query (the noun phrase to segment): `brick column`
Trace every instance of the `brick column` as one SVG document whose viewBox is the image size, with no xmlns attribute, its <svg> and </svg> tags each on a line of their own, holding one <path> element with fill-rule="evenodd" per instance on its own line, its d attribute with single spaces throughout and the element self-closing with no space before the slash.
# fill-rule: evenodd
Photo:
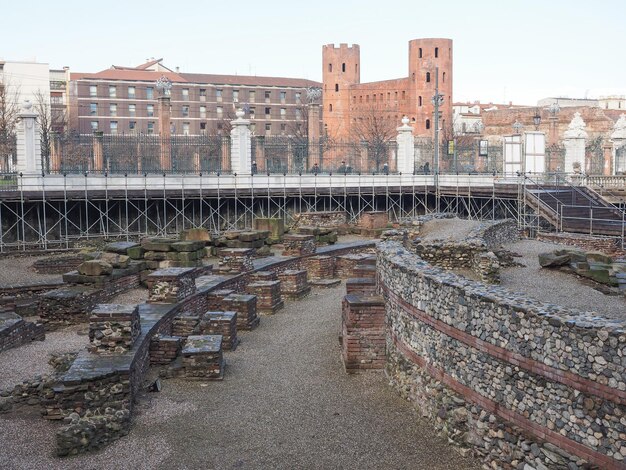
<svg viewBox="0 0 626 470">
<path fill-rule="evenodd" d="M 100 304 L 93 310 L 89 319 L 89 338 L 90 342 L 89 351 L 93 353 L 105 354 L 118 353 L 123 353 L 130 350 L 141 331 L 138 309 L 137 305 Z"/>
<path fill-rule="evenodd" d="M 317 103 L 312 103 L 308 105 L 308 119 L 307 128 L 309 145 L 308 152 L 308 161 L 305 170 L 309 170 L 315 163 L 320 164 L 320 148 L 319 144 L 320 140 L 320 105 Z"/>
<path fill-rule="evenodd" d="M 149 293 L 148 303 L 160 303 L 164 304 L 177 303 L 189 296 L 195 293 L 195 280 L 194 276 L 195 268 L 166 268 L 154 272 L 147 277 L 146 281 L 148 285 Z"/>
<path fill-rule="evenodd" d="M 385 309 L 383 297 L 377 296 L 364 296 L 349 294 L 344 297 L 342 307 L 342 358 L 346 372 L 351 373 L 363 370 L 383 369 L 385 363 L 386 347 L 385 326 L 384 328 Z"/>
<path fill-rule="evenodd" d="M 103 143 L 103 131 L 94 131 L 93 136 L 93 172 L 102 172 L 104 169 Z"/>
<path fill-rule="evenodd" d="M 171 147 L 171 129 L 170 125 L 171 113 L 171 104 L 169 96 L 161 96 L 158 98 L 159 118 L 160 152 L 160 164 L 162 172 L 172 172 Z"/>
</svg>

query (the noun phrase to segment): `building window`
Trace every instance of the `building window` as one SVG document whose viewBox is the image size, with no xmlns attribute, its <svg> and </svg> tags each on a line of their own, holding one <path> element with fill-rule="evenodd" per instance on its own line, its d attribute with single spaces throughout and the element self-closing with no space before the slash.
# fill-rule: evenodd
<svg viewBox="0 0 626 470">
<path fill-rule="evenodd" d="M 328 71 L 331 72 L 332 72 L 332 63 L 329 63 L 328 66 Z"/>
<path fill-rule="evenodd" d="M 286 108 L 280 108 L 280 115 L 281 119 L 286 119 Z"/>
<path fill-rule="evenodd" d="M 221 119 L 223 115 L 223 107 L 219 106 L 216 109 L 217 117 Z"/>
<path fill-rule="evenodd" d="M 90 115 L 93 116 L 97 115 L 97 103 L 90 103 Z"/>
<path fill-rule="evenodd" d="M 412 74 L 412 81 L 415 81 L 416 76 L 414 72 Z"/>
<path fill-rule="evenodd" d="M 189 135 L 190 131 L 190 123 L 188 122 L 183 122 L 182 127 L 183 136 L 184 135 Z"/>
<path fill-rule="evenodd" d="M 345 72 L 346 70 L 346 64 L 344 63 L 342 63 L 342 72 Z"/>
<path fill-rule="evenodd" d="M 387 92 L 387 101 L 390 101 L 391 99 L 391 93 L 389 92 Z"/>
<path fill-rule="evenodd" d="M 252 108 L 249 108 L 249 115 L 250 119 L 255 119 L 255 113 L 256 109 L 254 107 L 250 107 Z"/>
<path fill-rule="evenodd" d="M 421 58 L 423 57 L 422 48 L 419 48 L 418 53 L 418 57 Z"/>
<path fill-rule="evenodd" d="M 128 98 L 130 99 L 134 99 L 136 95 L 136 88 L 133 86 L 129 86 L 128 89 Z"/>
<path fill-rule="evenodd" d="M 372 101 L 375 102 L 376 102 L 376 96 L 375 92 L 372 96 Z"/>
<path fill-rule="evenodd" d="M 266 134 L 269 134 L 271 131 L 271 123 L 265 123 L 265 128 Z"/>
<path fill-rule="evenodd" d="M 270 119 L 271 115 L 271 108 L 269 107 L 265 107 L 265 115 L 266 119 Z"/>
<path fill-rule="evenodd" d="M 154 105 L 150 104 L 148 104 L 147 107 L 147 117 L 153 117 L 154 115 Z"/>
<path fill-rule="evenodd" d="M 430 129 L 431 125 L 430 127 L 430 119 L 426 119 L 426 128 L 427 130 Z"/>
<path fill-rule="evenodd" d="M 135 117 L 136 115 L 136 105 L 134 104 L 129 104 L 128 106 L 129 112 L 129 116 L 131 117 Z"/>
<path fill-rule="evenodd" d="M 200 106 L 200 118 L 206 118 L 206 106 Z"/>
<path fill-rule="evenodd" d="M 402 100 L 405 100 L 406 98 L 406 92 L 404 91 L 402 91 Z"/>
<path fill-rule="evenodd" d="M 201 88 L 200 90 L 199 88 L 199 97 L 200 101 L 206 101 L 206 89 Z"/>
<path fill-rule="evenodd" d="M 435 47 L 435 58 L 438 58 L 439 48 L 437 47 Z"/>
<path fill-rule="evenodd" d="M 338 92 L 339 90 L 339 84 L 335 84 L 335 92 Z"/>
<path fill-rule="evenodd" d="M 118 126 L 118 122 L 116 121 L 110 121 L 110 132 L 112 135 L 117 134 Z"/>
<path fill-rule="evenodd" d="M 398 99 L 398 93 L 396 90 L 394 94 L 395 99 L 396 103 Z"/>
<path fill-rule="evenodd" d="M 110 111 L 110 116 L 117 116 L 117 104 L 113 104 L 113 103 L 109 105 Z"/>
<path fill-rule="evenodd" d="M 113 85 L 109 86 L 109 97 L 111 98 L 115 98 L 117 94 L 116 91 L 116 86 L 111 86 Z"/>
<path fill-rule="evenodd" d="M 298 108 L 296 108 L 295 112 L 296 120 L 301 120 L 302 118 L 302 110 Z"/>
<path fill-rule="evenodd" d="M 182 91 L 182 98 L 184 101 L 188 101 L 189 99 L 189 89 L 187 88 L 183 88 Z"/>
<path fill-rule="evenodd" d="M 147 87 L 146 90 L 146 99 L 153 99 L 154 97 L 154 91 L 152 87 Z"/>
<path fill-rule="evenodd" d="M 282 123 L 281 122 L 280 126 L 281 133 L 285 134 L 284 133 L 286 130 L 286 124 Z"/>
<path fill-rule="evenodd" d="M 369 103 L 369 95 L 366 95 L 366 103 Z"/>
<path fill-rule="evenodd" d="M 445 80 L 446 74 L 447 73 L 443 72 L 442 77 L 442 82 L 445 83 Z"/>
<path fill-rule="evenodd" d="M 137 122 L 135 121 L 130 121 L 129 124 L 129 129 L 131 130 L 135 130 L 136 128 L 136 126 Z"/>
<path fill-rule="evenodd" d="M 301 103 L 301 94 L 300 92 L 296 92 L 295 95 L 295 102 L 299 104 Z"/>
<path fill-rule="evenodd" d="M 332 103 L 330 104 L 329 105 L 329 112 L 332 112 L 333 111 L 333 107 Z"/>
<path fill-rule="evenodd" d="M 419 96 L 418 99 L 418 106 L 422 106 L 422 96 Z"/>
<path fill-rule="evenodd" d="M 264 93 L 265 98 L 265 102 L 268 103 L 270 102 L 271 94 L 271 92 L 269 91 L 265 91 L 265 95 Z"/>
<path fill-rule="evenodd" d="M 239 90 L 233 90 L 233 102 L 235 102 L 235 103 L 239 101 Z"/>
<path fill-rule="evenodd" d="M 154 132 L 154 122 L 151 121 L 147 123 L 147 133 L 149 134 L 153 134 Z"/>
<path fill-rule="evenodd" d="M 249 93 L 249 101 L 252 102 L 256 102 L 256 92 L 253 90 L 252 89 Z"/>
<path fill-rule="evenodd" d="M 189 106 L 185 105 L 186 106 L 182 106 L 182 117 L 188 117 L 189 115 Z"/>
<path fill-rule="evenodd" d="M 221 102 L 222 100 L 222 95 L 223 90 L 221 89 L 216 89 L 216 101 Z"/>
<path fill-rule="evenodd" d="M 200 122 L 200 130 L 202 131 L 206 131 L 206 122 Z"/>
<path fill-rule="evenodd" d="M 91 130 L 94 131 L 98 130 L 98 121 L 91 121 Z"/>
<path fill-rule="evenodd" d="M 426 81 L 428 84 L 431 80 L 430 72 L 426 72 Z"/>
<path fill-rule="evenodd" d="M 90 97 L 96 97 L 97 95 L 97 87 L 96 85 L 93 85 L 89 86 L 89 93 Z"/>
<path fill-rule="evenodd" d="M 286 97 L 287 93 L 285 91 L 281 91 L 280 94 L 280 99 L 281 103 L 285 103 L 286 99 Z"/>
</svg>

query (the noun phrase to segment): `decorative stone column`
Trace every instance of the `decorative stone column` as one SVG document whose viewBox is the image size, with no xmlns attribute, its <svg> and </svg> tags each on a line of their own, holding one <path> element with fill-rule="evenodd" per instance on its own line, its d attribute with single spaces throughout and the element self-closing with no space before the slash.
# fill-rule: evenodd
<svg viewBox="0 0 626 470">
<path fill-rule="evenodd" d="M 397 171 L 406 174 L 413 174 L 415 170 L 415 156 L 414 143 L 413 128 L 409 124 L 409 118 L 405 115 L 402 119 L 402 126 L 397 128 L 398 134 L 396 139 L 397 143 Z"/>
<path fill-rule="evenodd" d="M 171 172 L 172 168 L 171 151 L 171 129 L 170 125 L 171 113 L 171 104 L 169 96 L 161 96 L 158 98 L 159 118 L 160 150 L 160 164 L 162 172 Z"/>
<path fill-rule="evenodd" d="M 251 140 L 250 121 L 242 117 L 246 114 L 241 108 L 236 111 L 236 119 L 231 122 L 232 126 L 231 135 L 231 168 L 232 172 L 242 175 L 250 175 L 252 170 L 251 165 Z"/>
<path fill-rule="evenodd" d="M 17 128 L 17 162 L 16 167 L 17 171 L 25 174 L 41 174 L 42 168 L 40 138 L 39 128 L 37 124 L 37 114 L 34 112 L 31 101 L 27 100 L 23 102 L 22 110 L 19 115 L 21 121 Z"/>
<path fill-rule="evenodd" d="M 626 114 L 621 114 L 614 126 L 613 132 L 611 134 L 612 150 L 611 154 L 612 162 L 608 162 L 609 167 L 613 174 L 622 173 L 626 171 L 626 161 L 622 160 L 618 161 L 618 154 L 622 155 L 626 154 Z M 607 156 L 605 151 L 605 172 L 607 167 Z"/>
<path fill-rule="evenodd" d="M 565 156 L 564 171 L 568 173 L 580 172 L 585 166 L 585 143 L 588 136 L 586 130 L 586 125 L 579 112 L 576 112 L 564 135 Z"/>
</svg>

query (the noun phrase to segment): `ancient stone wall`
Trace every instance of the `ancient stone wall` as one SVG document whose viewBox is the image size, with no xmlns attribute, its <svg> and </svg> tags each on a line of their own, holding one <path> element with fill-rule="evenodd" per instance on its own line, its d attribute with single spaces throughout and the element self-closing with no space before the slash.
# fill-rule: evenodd
<svg viewBox="0 0 626 470">
<path fill-rule="evenodd" d="M 585 462 L 607 469 L 624 468 L 626 420 L 626 338 L 624 322 L 604 320 L 594 315 L 532 300 L 499 287 L 486 286 L 433 267 L 394 241 L 379 243 L 377 264 L 381 289 L 386 299 L 387 345 L 387 373 L 393 385 L 456 443 L 497 466 L 520 469 L 526 464 L 535 468 L 577 468 Z"/>
<path fill-rule="evenodd" d="M 23 320 L 20 316 L 12 312 L 0 312 L 0 352 L 15 347 L 28 343 L 35 340 L 45 340 L 45 333 L 43 325 Z"/>
<path fill-rule="evenodd" d="M 568 233 L 554 233 L 538 232 L 536 236 L 537 240 L 578 247 L 585 250 L 592 251 L 600 251 L 614 257 L 622 257 L 626 256 L 626 251 L 621 248 L 620 240 L 615 238 Z"/>
</svg>

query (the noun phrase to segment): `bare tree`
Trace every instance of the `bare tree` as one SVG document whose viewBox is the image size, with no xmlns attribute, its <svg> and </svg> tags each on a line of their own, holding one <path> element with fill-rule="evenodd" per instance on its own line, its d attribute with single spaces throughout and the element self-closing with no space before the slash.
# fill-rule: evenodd
<svg viewBox="0 0 626 470">
<path fill-rule="evenodd" d="M 11 86 L 11 84 L 5 82 L 4 84 L 0 83 L 0 165 L 2 171 L 8 171 L 9 167 L 9 158 L 14 158 L 15 148 L 15 135 L 16 127 L 19 115 L 19 98 L 20 92 L 19 87 Z"/>
<path fill-rule="evenodd" d="M 353 121 L 352 130 L 352 138 L 361 142 L 367 143 L 368 159 L 370 163 L 376 171 L 380 171 L 382 166 L 388 163 L 390 143 L 395 139 L 397 125 L 392 116 L 392 112 L 376 106 L 371 106 L 358 113 L 355 121 Z"/>
</svg>

